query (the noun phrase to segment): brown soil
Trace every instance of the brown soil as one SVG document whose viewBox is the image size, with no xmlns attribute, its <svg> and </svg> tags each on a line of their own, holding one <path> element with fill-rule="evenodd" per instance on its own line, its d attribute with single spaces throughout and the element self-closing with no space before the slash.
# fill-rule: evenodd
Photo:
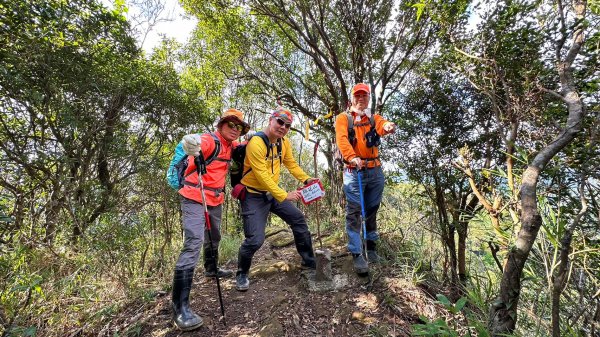
<svg viewBox="0 0 600 337">
<path fill-rule="evenodd" d="M 171 319 L 170 294 L 162 294 L 149 304 L 136 308 L 132 307 L 129 313 L 121 313 L 111 326 L 120 326 L 119 336 L 264 336 L 410 336 L 410 324 L 420 323 L 419 314 L 432 318 L 447 316 L 445 310 L 420 288 L 406 280 L 395 276 L 396 272 L 393 266 L 387 263 L 371 265 L 371 278 L 357 276 L 353 271 L 351 256 L 344 253 L 345 249 L 343 243 L 329 241 L 324 244 L 332 250 L 332 268 L 334 274 L 347 274 L 349 284 L 338 291 L 318 293 L 309 291 L 305 271 L 300 270 L 300 259 L 293 245 L 279 248 L 272 244 L 282 240 L 280 233 L 269 237 L 254 258 L 250 278 L 250 289 L 246 292 L 235 291 L 233 278 L 220 280 L 226 316 L 222 320 L 215 281 L 203 277 L 201 269 L 197 272 L 191 296 L 191 308 L 204 319 L 204 325 L 195 331 L 183 332 L 174 327 Z M 229 262 L 226 267 L 235 270 L 235 262 Z"/>
</svg>

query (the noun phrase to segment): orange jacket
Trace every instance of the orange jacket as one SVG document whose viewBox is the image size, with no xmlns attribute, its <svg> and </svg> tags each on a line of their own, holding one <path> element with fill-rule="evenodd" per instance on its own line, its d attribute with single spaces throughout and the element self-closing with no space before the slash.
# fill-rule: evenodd
<svg viewBox="0 0 600 337">
<path fill-rule="evenodd" d="M 216 206 L 222 204 L 224 200 L 224 191 L 225 183 L 231 157 L 232 149 L 239 143 L 226 141 L 218 131 L 214 133 L 220 141 L 221 147 L 220 152 L 215 159 L 206 167 L 207 173 L 202 176 L 206 198 L 206 204 L 209 206 Z M 193 156 L 188 156 L 188 166 L 185 173 L 186 176 L 184 186 L 179 190 L 179 194 L 189 199 L 202 203 L 202 197 Z M 201 135 L 201 150 L 205 159 L 209 158 L 215 148 L 215 141 L 210 134 L 206 133 Z"/>
<path fill-rule="evenodd" d="M 366 141 L 365 134 L 371 129 L 369 117 L 365 115 L 357 117 L 356 112 L 351 112 L 354 123 L 355 137 L 357 141 L 354 148 L 350 143 L 348 137 L 348 119 L 345 112 L 339 114 L 336 118 L 335 124 L 336 142 L 342 154 L 344 161 L 348 162 L 356 157 L 367 160 L 367 167 L 380 166 L 379 160 L 368 161 L 372 159 L 378 158 L 378 148 L 374 147 L 370 148 L 366 147 Z M 384 126 L 388 121 L 384 119 L 381 115 L 374 115 L 375 127 L 378 134 L 382 136 L 390 133 L 384 131 Z M 345 164 L 349 167 L 354 167 L 354 165 Z"/>
</svg>

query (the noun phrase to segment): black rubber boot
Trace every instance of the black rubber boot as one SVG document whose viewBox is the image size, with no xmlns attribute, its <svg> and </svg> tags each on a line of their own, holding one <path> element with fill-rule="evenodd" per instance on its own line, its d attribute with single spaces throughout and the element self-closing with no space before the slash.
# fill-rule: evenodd
<svg viewBox="0 0 600 337">
<path fill-rule="evenodd" d="M 316 262 L 314 254 L 312 244 L 312 240 L 309 232 L 304 235 L 294 236 L 294 239 L 297 250 L 302 259 L 301 267 L 305 269 L 316 269 Z"/>
<path fill-rule="evenodd" d="M 203 322 L 202 319 L 189 308 L 189 296 L 193 279 L 194 269 L 188 269 L 186 270 L 175 270 L 173 281 L 172 302 L 174 321 L 178 328 L 184 331 L 194 330 L 202 326 Z"/>
<path fill-rule="evenodd" d="M 215 249 L 212 253 L 210 247 L 204 247 L 203 258 L 204 256 L 204 266 L 205 270 L 204 275 L 206 277 L 210 277 L 214 278 L 218 275 L 219 278 L 227 278 L 233 276 L 233 271 L 217 267 L 215 270 L 215 266 L 218 265 L 218 249 Z"/>
<path fill-rule="evenodd" d="M 376 250 L 376 242 L 374 241 L 368 240 L 366 241 L 367 255 L 368 261 L 371 263 L 377 263 L 381 261 L 381 259 L 377 253 Z"/>
</svg>

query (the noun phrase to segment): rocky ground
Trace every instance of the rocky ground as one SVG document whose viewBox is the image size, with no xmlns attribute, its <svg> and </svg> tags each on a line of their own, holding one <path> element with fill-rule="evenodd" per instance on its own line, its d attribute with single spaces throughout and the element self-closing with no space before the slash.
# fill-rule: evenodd
<svg viewBox="0 0 600 337">
<path fill-rule="evenodd" d="M 164 293 L 148 304 L 139 307 L 131 306 L 128 313 L 117 318 L 114 324 L 121 327 L 119 336 L 234 336 L 410 336 L 411 324 L 420 323 L 419 314 L 431 318 L 447 316 L 447 312 L 434 299 L 434 295 L 398 276 L 393 264 L 386 262 L 376 265 L 372 264 L 370 277 L 360 277 L 353 272 L 351 256 L 345 253 L 344 238 L 326 238 L 322 243 L 332 251 L 332 270 L 340 288 L 333 291 L 315 291 L 309 280 L 314 276 L 300 269 L 300 259 L 295 250 L 290 231 L 272 230 L 264 245 L 255 256 L 250 276 L 250 289 L 246 292 L 237 292 L 234 287 L 234 279 L 221 279 L 221 286 L 226 316 L 221 318 L 216 282 L 203 277 L 201 272 L 197 273 L 191 296 L 191 306 L 204 320 L 204 326 L 197 330 L 189 332 L 181 332 L 174 327 L 171 321 L 170 294 Z M 235 270 L 235 262 L 229 262 L 227 267 Z"/>
</svg>

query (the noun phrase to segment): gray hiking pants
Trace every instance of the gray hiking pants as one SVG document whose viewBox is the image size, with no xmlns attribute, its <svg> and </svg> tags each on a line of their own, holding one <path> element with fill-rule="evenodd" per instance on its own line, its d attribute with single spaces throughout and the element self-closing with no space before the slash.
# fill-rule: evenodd
<svg viewBox="0 0 600 337">
<path fill-rule="evenodd" d="M 313 251 L 311 236 L 304 214 L 289 201 L 278 202 L 272 196 L 249 192 L 241 203 L 242 207 L 243 226 L 245 238 L 239 250 L 238 263 L 238 274 L 242 273 L 247 274 L 250 268 L 253 255 L 263 245 L 265 238 L 265 229 L 269 212 L 276 214 L 290 226 L 292 230 L 297 251 L 302 259 L 302 265 L 309 268 L 315 268 L 316 264 Z"/>
<path fill-rule="evenodd" d="M 192 269 L 196 267 L 205 236 L 209 236 L 205 224 L 204 207 L 201 203 L 185 198 L 181 198 L 181 206 L 184 231 L 184 244 L 179 256 L 175 269 L 180 270 Z M 218 245 L 221 239 L 220 230 L 220 226 L 222 214 L 222 205 L 216 206 L 207 206 L 211 225 L 211 234 L 213 243 L 212 247 L 214 251 L 218 251 Z M 210 248 L 210 242 L 207 240 L 204 244 L 205 251 Z"/>
</svg>

